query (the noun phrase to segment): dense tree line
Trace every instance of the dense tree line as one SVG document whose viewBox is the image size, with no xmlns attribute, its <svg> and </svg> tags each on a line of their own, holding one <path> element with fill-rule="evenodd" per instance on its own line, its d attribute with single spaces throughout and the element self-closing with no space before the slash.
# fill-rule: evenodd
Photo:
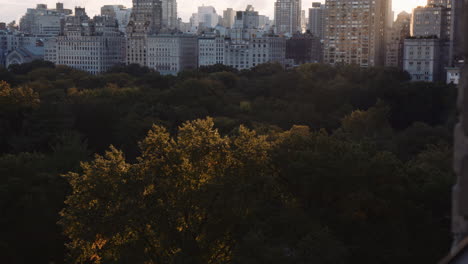
<svg viewBox="0 0 468 264">
<path fill-rule="evenodd" d="M 0 252 L 4 263 L 293 263 L 416 263 L 435 262 L 447 252 L 450 241 L 450 191 L 454 177 L 451 169 L 452 129 L 456 114 L 455 106 L 456 90 L 454 86 L 436 83 L 412 83 L 405 72 L 389 68 L 362 69 L 352 66 L 332 66 L 308 64 L 287 71 L 277 64 L 264 64 L 247 71 L 240 71 L 221 65 L 183 72 L 175 76 L 165 76 L 138 65 L 118 66 L 103 75 L 94 75 L 41 61 L 0 69 Z"/>
</svg>

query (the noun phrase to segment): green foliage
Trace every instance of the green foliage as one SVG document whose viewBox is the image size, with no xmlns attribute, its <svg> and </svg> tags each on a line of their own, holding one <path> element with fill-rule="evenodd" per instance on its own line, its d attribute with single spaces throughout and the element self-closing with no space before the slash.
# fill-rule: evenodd
<svg viewBox="0 0 468 264">
<path fill-rule="evenodd" d="M 409 82 L 407 73 L 389 68 L 361 69 L 357 67 L 308 64 L 287 71 L 277 64 L 265 64 L 242 72 L 220 65 L 182 72 L 176 76 L 165 76 L 139 65 L 117 66 L 102 75 L 93 75 L 64 66 L 54 66 L 46 62 L 37 61 L 0 70 L 0 201 L 1 208 L 0 250 L 7 263 L 62 263 L 67 252 L 67 263 L 396 263 L 434 262 L 444 254 L 449 246 L 450 187 L 453 181 L 451 162 L 452 126 L 456 119 L 456 89 L 451 85 Z M 96 153 L 95 160 L 88 161 L 90 153 Z M 62 210 L 61 227 L 56 225 Z"/>
</svg>

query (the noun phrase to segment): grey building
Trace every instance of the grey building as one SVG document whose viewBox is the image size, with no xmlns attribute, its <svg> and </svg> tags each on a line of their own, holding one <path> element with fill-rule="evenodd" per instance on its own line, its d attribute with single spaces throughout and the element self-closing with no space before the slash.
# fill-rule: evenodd
<svg viewBox="0 0 468 264">
<path fill-rule="evenodd" d="M 199 66 L 208 66 L 218 64 L 224 64 L 225 47 L 229 46 L 225 44 L 225 37 L 219 35 L 219 34 L 212 33 L 210 34 L 205 34 L 199 37 L 198 42 L 198 55 L 199 57 L 198 62 Z"/>
<path fill-rule="evenodd" d="M 277 0 L 274 6 L 274 10 L 275 18 L 274 16 L 276 32 L 278 34 L 286 34 L 292 36 L 293 33 L 300 32 L 302 31 L 301 24 L 301 10 L 302 12 L 301 0 Z"/>
<path fill-rule="evenodd" d="M 308 28 L 313 35 L 317 36 L 322 40 L 324 39 L 325 25 L 325 14 L 326 10 L 324 5 L 323 5 L 319 2 L 313 2 L 312 4 L 312 8 L 309 9 L 309 19 Z"/>
<path fill-rule="evenodd" d="M 170 74 L 175 75 L 181 71 L 191 69 L 196 69 L 198 65 L 198 41 L 197 36 L 186 34 L 159 34 L 150 36 L 147 39 L 147 66 L 163 74 Z"/>
</svg>

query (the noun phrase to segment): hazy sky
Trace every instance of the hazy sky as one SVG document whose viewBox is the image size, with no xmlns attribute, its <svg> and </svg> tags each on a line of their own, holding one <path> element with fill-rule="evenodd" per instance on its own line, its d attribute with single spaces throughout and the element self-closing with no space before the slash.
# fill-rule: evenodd
<svg viewBox="0 0 468 264">
<path fill-rule="evenodd" d="M 0 22 L 9 22 L 13 20 L 16 20 L 24 14 L 27 8 L 33 7 L 38 3 L 45 3 L 52 7 L 55 6 L 55 2 L 59 1 L 64 3 L 65 7 L 73 9 L 76 6 L 85 6 L 89 16 L 99 13 L 100 7 L 107 4 L 122 4 L 128 7 L 131 7 L 132 0 L 0 0 Z M 178 0 L 179 17 L 182 17 L 183 21 L 187 21 L 191 14 L 197 11 L 197 6 L 203 5 L 213 5 L 217 10 L 218 14 L 222 14 L 222 10 L 230 6 L 236 10 L 243 10 L 248 4 L 252 4 L 259 13 L 270 16 L 270 19 L 273 19 L 273 4 L 275 0 Z M 409 11 L 413 8 L 419 5 L 425 5 L 428 0 L 393 0 L 393 8 L 396 14 L 403 10 Z M 302 0 L 304 10 L 308 10 L 312 3 L 320 0 Z"/>
</svg>

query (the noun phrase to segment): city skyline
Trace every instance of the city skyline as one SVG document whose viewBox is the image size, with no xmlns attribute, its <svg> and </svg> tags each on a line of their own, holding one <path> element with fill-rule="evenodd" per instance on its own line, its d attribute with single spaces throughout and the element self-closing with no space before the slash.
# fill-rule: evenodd
<svg viewBox="0 0 468 264">
<path fill-rule="evenodd" d="M 132 7 L 132 0 L 101 0 L 97 1 L 83 0 L 65 0 L 61 1 L 55 0 L 26 0 L 19 2 L 8 0 L 0 0 L 0 6 L 8 6 L 8 8 L 0 8 L 0 22 L 10 22 L 14 20 L 18 22 L 20 17 L 25 13 L 27 8 L 33 8 L 40 3 L 46 4 L 54 7 L 56 2 L 63 2 L 66 8 L 72 9 L 76 6 L 85 7 L 88 14 L 92 16 L 98 14 L 103 5 L 121 4 L 127 7 Z M 178 15 L 183 21 L 187 22 L 192 13 L 196 12 L 198 6 L 205 5 L 210 5 L 214 6 L 219 14 L 222 14 L 222 11 L 229 7 L 235 10 L 243 10 L 248 4 L 252 4 L 261 14 L 266 15 L 273 19 L 274 15 L 274 0 L 240 0 L 236 1 L 208 0 L 178 0 Z M 393 8 L 395 15 L 402 11 L 410 11 L 419 5 L 425 5 L 428 0 L 393 0 Z M 311 2 L 326 2 L 323 0 L 302 0 L 302 7 L 304 11 L 311 7 Z"/>
</svg>

